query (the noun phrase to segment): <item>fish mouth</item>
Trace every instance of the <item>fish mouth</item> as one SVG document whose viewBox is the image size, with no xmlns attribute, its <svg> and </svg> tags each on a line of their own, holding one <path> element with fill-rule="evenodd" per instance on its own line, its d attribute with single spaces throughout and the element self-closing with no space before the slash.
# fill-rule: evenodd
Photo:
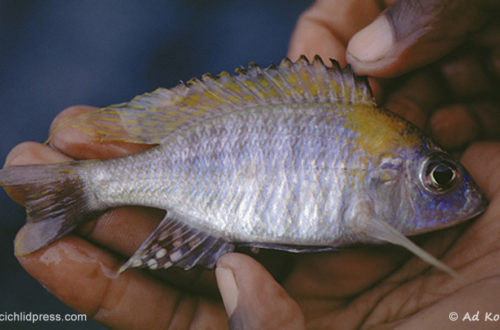
<svg viewBox="0 0 500 330">
<path fill-rule="evenodd" d="M 464 215 L 456 218 L 455 220 L 448 223 L 443 224 L 443 226 L 437 227 L 434 229 L 438 230 L 448 228 L 459 224 L 468 220 L 469 220 L 473 219 L 483 214 L 486 210 L 488 205 L 489 205 L 489 201 L 486 199 L 484 195 L 482 195 L 480 200 L 478 203 L 471 211 Z"/>
<path fill-rule="evenodd" d="M 458 215 L 453 221 L 443 222 L 439 225 L 431 228 L 424 228 L 421 230 L 412 232 L 411 234 L 406 234 L 409 236 L 414 236 L 423 234 L 452 227 L 460 224 L 468 220 L 471 220 L 483 214 L 486 210 L 489 202 L 483 194 L 475 207 L 470 208 L 470 211 L 465 214 Z"/>
<path fill-rule="evenodd" d="M 476 208 L 476 211 L 469 215 L 465 220 L 477 217 L 485 212 L 489 204 L 489 202 L 485 196 L 483 195 L 479 204 Z"/>
</svg>

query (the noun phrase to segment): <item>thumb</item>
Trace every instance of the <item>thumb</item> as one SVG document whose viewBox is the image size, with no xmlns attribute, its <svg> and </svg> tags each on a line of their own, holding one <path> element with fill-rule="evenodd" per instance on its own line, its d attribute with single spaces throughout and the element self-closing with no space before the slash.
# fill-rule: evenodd
<svg viewBox="0 0 500 330">
<path fill-rule="evenodd" d="M 297 304 L 263 267 L 251 257 L 236 253 L 229 253 L 219 259 L 215 272 L 219 288 L 229 320 L 230 329 L 305 329 L 303 314 Z"/>
<path fill-rule="evenodd" d="M 358 74 L 382 77 L 387 77 L 399 75 L 436 60 L 446 54 L 464 40 L 468 32 L 479 28 L 486 16 L 481 8 L 488 1 L 425 0 L 415 1 L 411 0 L 397 0 L 382 13 L 369 25 L 353 36 L 348 45 L 346 57 Z"/>
</svg>

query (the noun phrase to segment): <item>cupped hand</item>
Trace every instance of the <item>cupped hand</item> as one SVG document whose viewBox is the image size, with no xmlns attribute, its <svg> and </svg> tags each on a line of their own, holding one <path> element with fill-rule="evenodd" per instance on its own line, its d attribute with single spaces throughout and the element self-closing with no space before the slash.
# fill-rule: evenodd
<svg viewBox="0 0 500 330">
<path fill-rule="evenodd" d="M 207 291 L 213 290 L 208 285 L 205 290 L 204 282 L 215 282 L 213 273 L 196 271 L 182 273 L 180 279 L 176 274 L 181 270 L 173 269 L 169 272 L 150 272 L 131 269 L 117 276 L 118 269 L 147 237 L 161 220 L 163 212 L 152 209 L 136 207 L 122 207 L 105 212 L 96 219 L 82 226 L 78 231 L 67 236 L 51 245 L 32 254 L 17 258 L 22 266 L 46 288 L 64 302 L 79 312 L 87 314 L 91 318 L 112 328 L 159 329 L 163 328 L 184 329 L 188 327 L 222 329 L 227 326 L 227 319 L 222 303 L 211 297 Z M 101 159 L 115 157 L 143 150 L 149 146 L 120 143 L 104 144 L 92 142 L 88 136 L 75 129 L 63 129 L 56 132 L 48 145 L 31 142 L 23 143 L 14 148 L 7 157 L 6 166 L 55 163 L 76 159 L 97 158 Z M 60 114 L 53 123 L 52 130 L 60 121 L 84 112 L 97 110 L 90 107 L 72 107 Z M 179 289 L 169 284 L 170 278 L 184 288 L 188 286 L 199 287 L 203 295 Z"/>
<path fill-rule="evenodd" d="M 266 269 L 249 257 L 239 254 L 228 254 L 220 259 L 215 272 L 223 301 L 213 291 L 216 276 L 210 271 L 185 272 L 177 269 L 154 272 L 132 269 L 116 277 L 116 270 L 135 250 L 160 221 L 162 213 L 151 209 L 127 207 L 109 211 L 71 235 L 33 254 L 19 258 L 23 267 L 53 293 L 70 306 L 113 328 L 225 328 L 228 322 L 234 328 L 339 328 L 408 326 L 441 328 L 457 326 L 448 317 L 452 311 L 461 317 L 467 312 L 494 311 L 500 287 L 498 264 L 500 260 L 499 226 L 500 206 L 500 143 L 483 143 L 470 146 L 463 155 L 462 161 L 490 200 L 488 211 L 478 219 L 457 227 L 418 237 L 419 244 L 458 272 L 461 276 L 455 279 L 431 267 L 395 246 L 367 246 L 331 253 L 295 256 L 292 265 L 283 265 L 280 254 L 274 262 L 289 271 L 279 285 Z M 379 1 L 319 0 L 300 19 L 291 43 L 289 55 L 294 58 L 301 54 L 333 57 L 343 64 L 350 62 L 358 73 L 383 78 L 370 81 L 380 103 L 424 128 L 446 147 L 462 150 L 474 140 L 499 137 L 500 113 L 495 88 L 499 78 L 500 30 L 492 19 L 498 7 L 493 1 L 461 2 L 465 7 L 453 8 L 451 18 L 445 15 L 450 10 L 426 11 L 429 4 L 452 5 L 453 1 L 423 1 L 418 9 L 401 1 L 378 16 L 383 9 Z M 148 147 L 122 143 L 97 144 L 78 131 L 68 129 L 57 132 L 48 146 L 34 143 L 24 143 L 15 148 L 8 157 L 7 165 L 40 164 L 77 159 L 114 157 L 139 151 Z M 93 109 L 88 107 L 74 107 L 62 113 L 55 121 Z M 457 37 L 456 31 L 465 33 L 466 37 Z M 386 79 L 401 74 L 398 78 Z"/>
<path fill-rule="evenodd" d="M 461 152 L 471 141 L 500 138 L 500 104 L 498 96 L 498 86 L 500 82 L 500 27 L 498 19 L 500 8 L 498 1 L 481 0 L 473 1 L 438 0 L 413 1 L 373 0 L 317 0 L 299 19 L 292 37 L 288 54 L 293 60 L 304 54 L 311 58 L 316 54 L 322 55 L 323 59 L 334 58 L 342 65 L 349 63 L 357 74 L 369 76 L 372 88 L 379 104 L 401 115 L 429 133 L 445 148 Z"/>
<path fill-rule="evenodd" d="M 19 258 L 21 265 L 50 291 L 75 309 L 112 328 L 202 328 L 223 329 L 229 324 L 233 329 L 302 328 L 347 328 L 404 325 L 441 327 L 453 326 L 447 315 L 453 311 L 461 315 L 467 312 L 494 309 L 500 290 L 500 244 L 497 238 L 500 233 L 498 219 L 500 215 L 500 143 L 482 143 L 470 147 L 463 156 L 463 162 L 491 201 L 488 211 L 478 219 L 464 225 L 419 237 L 419 244 L 459 273 L 460 277 L 454 278 L 433 268 L 399 248 L 391 246 L 366 246 L 330 253 L 294 256 L 293 265 L 283 265 L 289 272 L 279 284 L 264 267 L 248 256 L 234 253 L 222 257 L 217 264 L 216 275 L 223 300 L 212 293 L 215 282 L 213 271 L 186 272 L 176 269 L 153 272 L 132 268 L 117 276 L 116 270 L 134 251 L 160 221 L 162 213 L 151 209 L 126 207 L 108 211 L 76 232 L 35 253 Z M 7 158 L 7 166 L 52 163 L 73 159 L 114 157 L 147 148 L 142 146 L 113 143 L 102 144 L 90 141 L 88 136 L 73 129 L 64 129 L 55 133 L 50 146 L 28 142 L 18 145 Z M 60 114 L 56 121 L 93 109 L 89 107 L 73 107 Z"/>
</svg>

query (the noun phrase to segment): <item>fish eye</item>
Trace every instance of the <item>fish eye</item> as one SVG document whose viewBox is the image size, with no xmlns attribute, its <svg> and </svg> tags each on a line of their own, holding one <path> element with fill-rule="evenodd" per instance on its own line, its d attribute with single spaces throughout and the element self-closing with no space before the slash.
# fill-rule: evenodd
<svg viewBox="0 0 500 330">
<path fill-rule="evenodd" d="M 426 189 L 433 193 L 439 194 L 443 194 L 448 192 L 455 188 L 457 183 L 459 182 L 459 173 L 458 166 L 454 162 L 438 157 L 431 157 L 424 165 L 421 181 Z"/>
</svg>

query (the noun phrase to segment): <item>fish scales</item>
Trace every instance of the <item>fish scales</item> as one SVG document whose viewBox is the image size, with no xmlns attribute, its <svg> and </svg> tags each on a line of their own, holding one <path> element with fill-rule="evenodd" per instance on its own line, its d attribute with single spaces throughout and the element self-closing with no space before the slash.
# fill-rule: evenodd
<svg viewBox="0 0 500 330">
<path fill-rule="evenodd" d="M 352 159 L 339 157 L 339 149 L 331 147 L 336 145 L 353 149 L 351 144 L 338 142 L 353 140 L 356 133 L 348 129 L 338 129 L 330 123 L 326 123 L 323 113 L 329 110 L 318 111 L 319 104 L 307 104 L 298 109 L 294 107 L 278 107 L 232 113 L 226 117 L 204 122 L 202 126 L 180 132 L 166 141 L 159 147 L 132 157 L 133 161 L 123 158 L 105 162 L 106 167 L 93 167 L 87 173 L 87 186 L 90 192 L 98 186 L 96 200 L 103 204 L 96 208 L 104 208 L 135 203 L 170 210 L 191 219 L 190 225 L 204 228 L 212 233 L 219 233 L 240 241 L 255 241 L 260 240 L 279 243 L 285 243 L 293 238 L 300 244 L 313 242 L 320 245 L 330 244 L 342 239 L 342 225 L 336 221 L 345 191 L 352 177 L 348 172 L 341 176 L 331 175 L 338 167 L 345 168 L 355 161 L 356 153 L 351 153 Z M 133 191 L 127 187 L 130 176 L 135 176 Z M 333 109 L 329 111 L 345 111 L 350 109 Z M 255 226 L 256 218 L 260 226 Z"/>
<path fill-rule="evenodd" d="M 33 252 L 58 240 L 87 219 L 85 215 L 123 205 L 143 205 L 167 210 L 167 215 L 120 270 L 130 267 L 167 268 L 174 265 L 186 269 L 199 265 L 212 268 L 219 257 L 240 244 L 296 252 L 316 252 L 335 249 L 355 243 L 391 243 L 403 246 L 434 266 L 453 274 L 452 270 L 404 237 L 449 226 L 476 216 L 484 210 L 487 202 L 464 168 L 414 126 L 401 118 L 376 106 L 366 80 L 356 77 L 348 67 L 340 69 L 335 61 L 327 68 L 317 56 L 311 63 L 303 56 L 294 64 L 286 58 L 280 65 L 262 69 L 254 64 L 234 75 L 224 72 L 217 76 L 205 75 L 169 90 L 160 88 L 154 92 L 136 97 L 132 101 L 108 107 L 67 120 L 53 129 L 79 129 L 103 144 L 115 141 L 158 145 L 146 151 L 125 157 L 102 161 L 92 160 L 44 166 L 27 166 L 0 170 L 0 185 L 26 194 L 27 222 L 15 239 L 16 254 L 21 255 Z"/>
</svg>

